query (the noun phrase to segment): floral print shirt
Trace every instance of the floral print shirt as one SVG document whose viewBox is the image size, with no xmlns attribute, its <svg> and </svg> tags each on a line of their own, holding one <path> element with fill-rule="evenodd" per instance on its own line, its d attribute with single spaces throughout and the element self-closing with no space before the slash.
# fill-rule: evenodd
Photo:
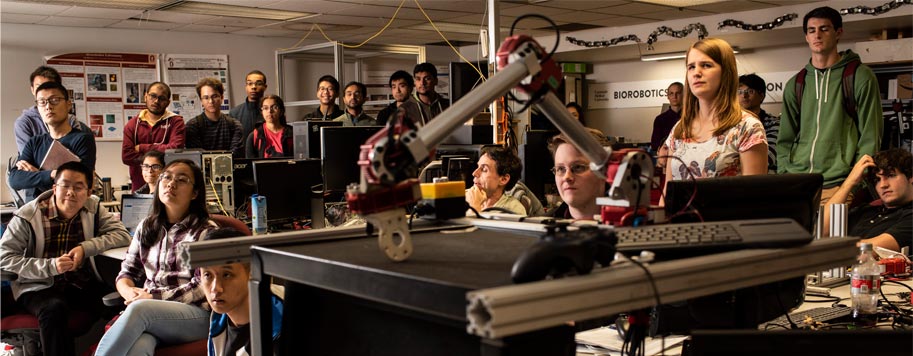
<svg viewBox="0 0 913 356">
<path fill-rule="evenodd" d="M 741 175 L 741 169 L 740 154 L 759 144 L 767 145 L 766 137 L 763 125 L 755 116 L 743 110 L 741 121 L 721 135 L 714 136 L 703 142 L 699 142 L 693 139 L 675 139 L 671 133 L 664 144 L 669 148 L 669 155 L 679 157 L 681 161 L 672 158 L 669 163 L 673 180 L 679 180 L 690 179 L 688 175 L 692 175 L 696 178 L 707 178 L 723 176 L 736 176 Z M 680 125 L 683 121 L 679 121 L 676 126 Z"/>
</svg>

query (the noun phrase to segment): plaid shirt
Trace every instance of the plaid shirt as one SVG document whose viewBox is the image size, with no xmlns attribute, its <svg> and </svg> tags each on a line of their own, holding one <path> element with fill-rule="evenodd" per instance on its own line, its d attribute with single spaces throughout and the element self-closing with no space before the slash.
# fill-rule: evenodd
<svg viewBox="0 0 913 356">
<path fill-rule="evenodd" d="M 139 223 L 135 236 L 131 243 L 117 279 L 128 278 L 135 281 L 142 277 L 146 278 L 144 288 L 156 299 L 180 302 L 200 306 L 208 310 L 208 305 L 205 298 L 205 293 L 199 285 L 200 281 L 198 269 L 190 270 L 183 267 L 185 263 L 181 243 L 192 242 L 201 240 L 205 233 L 217 226 L 209 220 L 209 226 L 195 236 L 189 229 L 193 218 L 189 216 L 183 220 L 173 225 L 158 242 L 147 248 L 142 247 L 140 237 L 143 233 L 143 222 Z"/>
<path fill-rule="evenodd" d="M 72 218 L 68 219 L 59 216 L 55 201 L 55 196 L 51 195 L 48 199 L 39 202 L 39 208 L 41 212 L 42 222 L 45 233 L 45 241 L 44 258 L 57 258 L 66 254 L 84 240 L 82 224 L 78 212 Z"/>
</svg>

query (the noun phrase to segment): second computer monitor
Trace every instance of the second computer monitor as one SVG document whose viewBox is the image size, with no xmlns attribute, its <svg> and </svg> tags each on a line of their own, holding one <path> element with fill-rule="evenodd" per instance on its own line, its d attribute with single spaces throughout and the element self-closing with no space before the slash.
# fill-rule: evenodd
<svg viewBox="0 0 913 356">
<path fill-rule="evenodd" d="M 384 127 L 382 126 L 356 126 L 352 127 L 321 127 L 321 157 L 323 164 L 323 168 L 325 187 L 327 191 L 344 191 L 349 183 L 358 183 L 360 179 L 360 168 L 357 164 L 361 147 L 368 139 Z"/>
<path fill-rule="evenodd" d="M 819 174 L 783 174 L 779 175 L 760 175 L 712 178 L 666 182 L 665 209 L 667 216 L 679 215 L 672 222 L 692 221 L 701 218 L 705 221 L 716 221 L 773 218 L 792 218 L 810 232 L 814 231 L 824 177 Z M 695 214 L 694 210 L 701 215 Z"/>
<path fill-rule="evenodd" d="M 322 183 L 320 160 L 281 160 L 277 161 L 253 161 L 253 172 L 258 195 L 267 197 L 267 218 L 270 223 L 281 222 L 309 217 L 311 212 L 310 205 L 313 187 L 318 186 Z"/>
</svg>

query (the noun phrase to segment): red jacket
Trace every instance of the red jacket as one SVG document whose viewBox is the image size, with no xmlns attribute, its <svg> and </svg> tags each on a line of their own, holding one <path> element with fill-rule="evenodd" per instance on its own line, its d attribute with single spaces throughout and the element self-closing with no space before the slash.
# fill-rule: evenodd
<svg viewBox="0 0 913 356">
<path fill-rule="evenodd" d="M 140 118 L 148 114 L 147 110 L 143 110 L 135 117 L 130 119 L 124 128 L 122 148 L 122 160 L 124 164 L 128 165 L 132 184 L 132 190 L 136 190 L 144 184 L 141 168 L 143 154 L 151 150 L 157 150 L 163 152 L 167 149 L 184 148 L 185 144 L 185 124 L 182 117 L 167 110 L 162 118 L 152 126 Z M 135 150 L 135 145 L 139 145 L 139 152 Z"/>
</svg>

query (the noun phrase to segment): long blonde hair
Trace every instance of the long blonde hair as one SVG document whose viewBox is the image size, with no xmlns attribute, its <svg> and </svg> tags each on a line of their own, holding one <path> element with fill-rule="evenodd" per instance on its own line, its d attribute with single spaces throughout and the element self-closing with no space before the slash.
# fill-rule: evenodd
<svg viewBox="0 0 913 356">
<path fill-rule="evenodd" d="M 716 96 L 716 107 L 712 108 L 717 114 L 719 123 L 712 135 L 719 136 L 739 123 L 741 119 L 741 108 L 737 96 L 737 90 L 739 86 L 737 66 L 732 48 L 726 41 L 716 38 L 707 38 L 694 43 L 690 48 L 700 51 L 709 57 L 721 67 L 721 82 Z M 692 138 L 691 130 L 693 122 L 699 115 L 700 108 L 698 98 L 691 93 L 689 80 L 686 68 L 686 78 L 684 88 L 684 99 L 681 122 L 674 130 L 673 137 L 677 139 Z M 688 57 L 685 62 L 687 69 Z"/>
</svg>

